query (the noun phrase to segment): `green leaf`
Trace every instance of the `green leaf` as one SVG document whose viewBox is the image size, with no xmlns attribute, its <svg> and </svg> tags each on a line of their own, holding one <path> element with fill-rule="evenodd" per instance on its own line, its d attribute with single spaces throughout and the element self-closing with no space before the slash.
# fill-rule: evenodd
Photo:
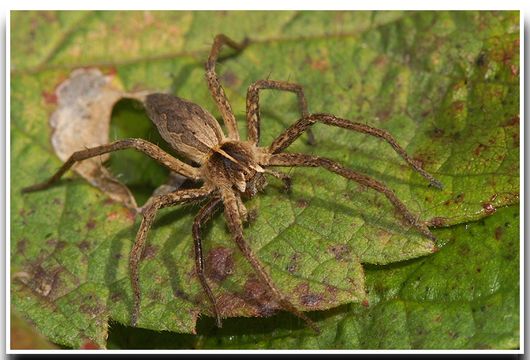
<svg viewBox="0 0 530 360">
<path fill-rule="evenodd" d="M 76 67 L 95 66 L 116 75 L 126 90 L 159 89 L 192 100 L 219 117 L 205 84 L 203 65 L 215 33 L 224 33 L 238 40 L 249 37 L 255 41 L 244 51 L 217 66 L 244 135 L 245 89 L 254 81 L 268 77 L 303 84 L 311 112 L 326 112 L 385 129 L 446 186 L 442 192 L 428 186 L 422 178 L 405 166 L 389 145 L 370 137 L 320 125 L 313 127 L 318 144 L 312 148 L 299 139 L 289 150 L 324 155 L 385 182 L 415 213 L 435 226 L 448 226 L 490 215 L 499 207 L 519 202 L 519 15 L 515 12 L 226 12 L 12 12 L 11 125 L 11 260 L 13 305 L 55 343 L 80 348 L 88 342 L 104 348 L 109 318 L 126 325 L 129 321 L 132 305 L 127 259 L 139 222 L 133 214 L 75 176 L 48 190 L 21 196 L 20 188 L 45 180 L 61 165 L 50 147 L 47 120 L 55 107 L 53 91 Z M 248 242 L 267 267 L 280 290 L 303 310 L 327 309 L 365 299 L 362 263 L 387 264 L 432 253 L 432 243 L 404 225 L 384 196 L 317 169 L 289 169 L 294 182 L 292 195 L 282 192 L 280 183 L 272 178 L 266 191 L 246 204 L 259 215 L 244 231 Z M 140 273 L 143 297 L 139 325 L 151 329 L 193 333 L 198 314 L 210 314 L 210 307 L 194 274 L 191 224 L 198 207 L 181 207 L 161 211 L 150 235 Z M 233 245 L 219 214 L 203 234 L 211 284 L 225 316 L 256 316 L 268 311 L 253 299 L 259 291 L 251 277 L 252 271 Z M 165 181 L 166 172 L 156 168 L 144 157 L 127 155 L 127 151 L 111 156 L 111 169 L 144 200 L 148 191 Z M 265 90 L 262 96 L 262 144 L 267 144 L 298 117 L 294 96 Z M 128 105 L 114 114 L 111 136 L 140 136 L 155 139 L 142 111 Z M 382 317 L 384 326 L 399 332 L 399 320 Z M 231 274 L 216 282 L 222 264 L 232 264 Z M 417 348 L 432 346 L 419 336 L 406 343 Z M 31 25 L 48 37 L 31 36 Z M 129 127 L 125 126 L 131 117 L 138 119 Z M 407 304 L 395 302 L 396 309 Z M 357 347 L 371 346 L 359 341 Z"/>
<path fill-rule="evenodd" d="M 109 348 L 187 348 L 304 349 L 519 349 L 519 208 L 514 206 L 499 210 L 498 214 L 486 219 L 437 231 L 438 243 L 443 248 L 433 256 L 382 266 L 368 266 L 366 272 L 370 306 L 354 305 L 344 306 L 327 311 L 310 313 L 324 332 L 318 337 L 290 314 L 283 314 L 264 320 L 231 319 L 225 322 L 223 329 L 215 329 L 213 321 L 205 320 L 199 323 L 198 336 L 187 336 L 114 326 L 109 335 Z"/>
</svg>

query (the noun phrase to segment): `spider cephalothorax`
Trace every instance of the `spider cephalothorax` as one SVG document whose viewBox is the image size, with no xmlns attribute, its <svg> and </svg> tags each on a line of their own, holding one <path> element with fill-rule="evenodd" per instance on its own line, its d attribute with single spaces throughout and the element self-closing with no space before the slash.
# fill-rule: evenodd
<svg viewBox="0 0 530 360">
<path fill-rule="evenodd" d="M 189 165 L 167 153 L 157 146 L 143 139 L 127 139 L 75 152 L 48 181 L 24 189 L 23 193 L 47 188 L 61 177 L 75 162 L 121 149 L 133 148 L 148 155 L 173 171 L 203 184 L 199 189 L 183 189 L 152 197 L 140 210 L 143 217 L 130 257 L 129 263 L 134 299 L 131 322 L 135 326 L 139 315 L 140 297 L 138 266 L 149 230 L 159 209 L 186 202 L 208 199 L 195 218 L 192 228 L 197 275 L 212 305 L 217 324 L 221 327 L 221 316 L 214 297 L 204 274 L 204 268 L 201 237 L 201 227 L 222 204 L 231 236 L 256 273 L 260 281 L 267 286 L 273 299 L 283 308 L 303 319 L 314 329 L 318 331 L 316 325 L 303 313 L 296 308 L 286 296 L 279 291 L 263 266 L 243 239 L 242 224 L 248 217 L 242 199 L 254 196 L 267 185 L 265 175 L 277 177 L 289 188 L 291 179 L 283 173 L 274 171 L 269 167 L 288 166 L 320 167 L 384 194 L 406 221 L 427 237 L 434 238 L 425 223 L 418 220 L 386 185 L 368 176 L 346 168 L 331 159 L 299 153 L 283 153 L 284 149 L 306 131 L 313 140 L 309 127 L 318 122 L 372 135 L 387 141 L 406 162 L 429 181 L 431 185 L 441 188 L 441 184 L 412 159 L 388 132 L 360 123 L 353 122 L 327 114 L 308 114 L 304 93 L 299 85 L 280 81 L 260 80 L 250 86 L 247 95 L 248 140 L 241 141 L 234 115 L 215 71 L 215 65 L 223 43 L 239 51 L 246 45 L 236 43 L 222 34 L 215 38 L 206 66 L 206 76 L 209 89 L 222 115 L 227 133 L 225 134 L 216 119 L 209 113 L 198 105 L 172 95 L 156 93 L 148 95 L 145 100 L 146 111 L 163 138 L 175 151 L 192 161 L 195 165 Z M 259 110 L 259 90 L 272 89 L 294 92 L 297 96 L 301 118 L 281 134 L 267 147 L 259 146 L 260 115 Z"/>
<path fill-rule="evenodd" d="M 264 169 L 259 164 L 257 160 L 256 148 L 248 143 L 237 141 L 229 141 L 218 145 L 212 151 L 207 163 L 204 167 L 205 175 L 219 186 L 229 185 L 237 188 L 240 192 L 244 193 L 247 187 L 247 183 L 256 176 L 257 173 L 263 173 Z"/>
</svg>

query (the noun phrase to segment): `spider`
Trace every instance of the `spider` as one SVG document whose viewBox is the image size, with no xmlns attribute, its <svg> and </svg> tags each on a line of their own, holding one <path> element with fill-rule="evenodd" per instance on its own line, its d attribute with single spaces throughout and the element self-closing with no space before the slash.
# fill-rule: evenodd
<svg viewBox="0 0 530 360">
<path fill-rule="evenodd" d="M 248 45 L 248 39 L 239 44 L 221 33 L 215 38 L 206 65 L 206 78 L 209 90 L 222 116 L 227 133 L 225 134 L 216 119 L 202 107 L 186 100 L 165 93 L 153 93 L 147 96 L 144 104 L 149 118 L 153 121 L 164 140 L 177 152 L 192 161 L 196 165 L 190 165 L 169 154 L 153 143 L 137 138 L 125 139 L 75 152 L 48 181 L 22 189 L 24 193 L 48 188 L 77 162 L 114 151 L 131 148 L 142 152 L 173 171 L 202 184 L 199 188 L 183 189 L 152 197 L 140 210 L 143 218 L 130 254 L 129 268 L 134 298 L 134 303 L 131 316 L 131 325 L 136 326 L 140 308 L 139 264 L 149 230 L 159 209 L 184 203 L 207 200 L 194 219 L 192 230 L 194 245 L 196 274 L 209 300 L 218 327 L 222 327 L 221 316 L 210 286 L 205 278 L 201 228 L 220 206 L 224 206 L 224 214 L 231 236 L 246 259 L 252 266 L 260 281 L 267 286 L 273 298 L 281 307 L 302 319 L 318 333 L 318 328 L 312 320 L 302 312 L 283 294 L 278 290 L 266 269 L 244 240 L 242 223 L 248 220 L 248 214 L 242 199 L 252 198 L 267 185 L 265 174 L 282 180 L 286 188 L 290 188 L 291 180 L 288 175 L 275 171 L 270 167 L 320 167 L 379 192 L 387 198 L 407 222 L 428 238 L 435 239 L 426 224 L 418 220 L 386 185 L 368 176 L 346 168 L 331 159 L 300 153 L 288 153 L 282 152 L 306 131 L 312 137 L 309 128 L 317 122 L 371 135 L 384 140 L 416 171 L 429 181 L 432 186 L 442 189 L 442 184 L 412 159 L 387 131 L 327 114 L 309 114 L 306 100 L 302 87 L 294 83 L 270 80 L 258 80 L 247 89 L 246 116 L 248 128 L 248 140 L 242 140 L 237 128 L 236 120 L 215 69 L 221 48 L 225 45 L 240 51 Z M 260 125 L 259 94 L 264 88 L 296 93 L 301 118 L 285 130 L 268 146 L 259 146 Z"/>
</svg>

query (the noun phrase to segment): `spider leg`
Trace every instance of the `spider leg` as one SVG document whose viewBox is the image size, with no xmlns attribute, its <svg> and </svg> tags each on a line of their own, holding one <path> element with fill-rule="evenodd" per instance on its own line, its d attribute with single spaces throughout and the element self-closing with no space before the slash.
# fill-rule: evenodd
<svg viewBox="0 0 530 360">
<path fill-rule="evenodd" d="M 442 183 L 423 169 L 419 163 L 411 158 L 392 136 L 391 134 L 384 130 L 369 126 L 365 124 L 351 121 L 326 114 L 313 114 L 301 119 L 287 129 L 275 139 L 269 148 L 269 152 L 275 154 L 280 152 L 290 145 L 305 131 L 311 126 L 318 122 L 351 130 L 377 137 L 382 139 L 389 143 L 392 147 L 412 168 L 429 181 L 432 186 L 442 189 L 443 187 Z"/>
<path fill-rule="evenodd" d="M 260 118 L 259 95 L 260 90 L 269 89 L 292 92 L 296 94 L 298 99 L 298 105 L 301 116 L 304 118 L 309 115 L 307 107 L 307 102 L 301 85 L 282 81 L 266 80 L 259 80 L 252 84 L 247 90 L 246 107 L 248 131 L 248 140 L 257 146 L 259 142 L 260 134 Z M 308 128 L 308 143 L 312 145 L 316 142 L 312 132 Z"/>
<path fill-rule="evenodd" d="M 48 188 L 60 179 L 64 173 L 72 167 L 76 162 L 115 151 L 131 148 L 133 148 L 144 153 L 168 168 L 185 176 L 194 179 L 199 179 L 199 173 L 197 169 L 175 158 L 167 153 L 157 146 L 145 140 L 132 138 L 130 139 L 119 140 L 112 143 L 74 152 L 52 177 L 50 177 L 47 181 L 24 188 L 21 192 L 26 193 L 36 191 Z"/>
<path fill-rule="evenodd" d="M 237 194 L 236 192 L 235 196 L 239 213 L 239 216 L 241 220 L 242 218 L 242 222 L 246 223 L 249 219 L 249 215 L 248 211 L 241 198 L 240 194 Z"/>
<path fill-rule="evenodd" d="M 131 276 L 131 281 L 134 297 L 134 301 L 133 310 L 131 318 L 131 325 L 135 326 L 138 318 L 140 305 L 140 293 L 138 265 L 145 246 L 148 232 L 154 220 L 156 214 L 159 209 L 185 202 L 193 201 L 205 197 L 213 191 L 207 187 L 197 189 L 191 189 L 179 190 L 171 193 L 158 196 L 152 199 L 147 206 L 144 207 L 142 212 L 143 218 L 139 229 L 137 233 L 135 242 L 130 253 L 129 264 L 129 268 Z"/>
<path fill-rule="evenodd" d="M 283 153 L 271 155 L 268 166 L 295 166 L 322 167 L 341 176 L 373 189 L 385 195 L 400 214 L 405 218 L 408 223 L 418 229 L 418 231 L 430 239 L 435 241 L 435 238 L 428 228 L 425 223 L 418 221 L 417 219 L 398 198 L 393 191 L 382 183 L 368 176 L 346 168 L 336 162 L 326 158 L 304 154 Z"/>
<path fill-rule="evenodd" d="M 195 261 L 196 271 L 202 286 L 207 295 L 207 296 L 213 307 L 213 312 L 216 319 L 216 323 L 219 328 L 222 328 L 221 316 L 214 296 L 211 289 L 208 284 L 204 272 L 204 263 L 202 249 L 202 242 L 200 233 L 201 227 L 213 214 L 217 209 L 217 205 L 221 202 L 221 198 L 214 198 L 202 207 L 194 220 L 192 233 L 193 233 L 195 257 Z"/>
<path fill-rule="evenodd" d="M 273 281 L 263 266 L 246 242 L 243 236 L 242 223 L 240 218 L 236 196 L 232 190 L 223 189 L 221 193 L 225 209 L 225 217 L 232 237 L 242 253 L 252 266 L 261 281 L 267 285 L 276 301 L 284 308 L 305 321 L 315 332 L 319 333 L 320 331 L 314 322 L 302 312 L 297 309 L 289 300 L 285 298 L 275 286 Z"/>
<path fill-rule="evenodd" d="M 229 102 L 222 86 L 219 81 L 215 68 L 219 55 L 220 50 L 223 45 L 227 45 L 240 52 L 248 43 L 248 39 L 241 43 L 237 43 L 223 34 L 219 34 L 215 37 L 206 66 L 206 77 L 209 90 L 221 113 L 228 132 L 228 137 L 233 140 L 238 140 L 240 139 L 235 118 Z"/>
</svg>

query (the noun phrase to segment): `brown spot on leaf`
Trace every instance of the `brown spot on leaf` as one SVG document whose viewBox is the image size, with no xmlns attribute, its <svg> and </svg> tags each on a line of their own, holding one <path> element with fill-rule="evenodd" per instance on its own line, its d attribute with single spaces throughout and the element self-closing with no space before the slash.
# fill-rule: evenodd
<svg viewBox="0 0 530 360">
<path fill-rule="evenodd" d="M 488 215 L 490 215 L 496 212 L 496 208 L 490 203 L 488 202 L 484 202 L 486 203 L 482 203 L 482 208 L 483 206 L 484 212 Z"/>
<path fill-rule="evenodd" d="M 465 195 L 464 193 L 460 193 L 453 199 L 446 200 L 443 204 L 446 205 L 450 205 L 451 203 L 458 204 L 463 202 Z"/>
<path fill-rule="evenodd" d="M 87 221 L 86 225 L 85 225 L 88 230 L 90 230 L 94 229 L 96 225 L 96 221 L 92 218 L 91 218 Z"/>
<path fill-rule="evenodd" d="M 147 244 L 142 254 L 141 258 L 142 260 L 149 259 L 153 259 L 156 255 L 158 250 L 158 246 L 150 244 Z"/>
<path fill-rule="evenodd" d="M 103 73 L 106 75 L 111 76 L 111 77 L 117 75 L 118 72 L 116 67 L 114 66 L 110 66 L 108 67 L 103 69 Z"/>
<path fill-rule="evenodd" d="M 433 160 L 437 158 L 437 155 L 431 152 L 419 152 L 414 154 L 413 159 L 416 162 L 423 168 L 427 167 L 425 166 L 434 162 Z"/>
<path fill-rule="evenodd" d="M 513 143 L 514 148 L 515 147 L 519 147 L 519 140 L 520 142 L 519 136 L 519 132 L 515 132 L 511 134 L 512 139 Z"/>
<path fill-rule="evenodd" d="M 245 293 L 248 298 L 255 299 L 269 299 L 271 295 L 268 295 L 268 289 L 266 285 L 262 284 L 259 280 L 254 277 L 250 277 L 245 283 L 244 288 Z"/>
<path fill-rule="evenodd" d="M 221 282 L 233 273 L 234 269 L 234 263 L 233 254 L 232 250 L 224 247 L 218 247 L 210 250 L 205 261 L 205 266 L 206 276 L 216 282 Z"/>
<path fill-rule="evenodd" d="M 319 305 L 322 301 L 323 300 L 323 296 L 319 294 L 313 293 L 309 291 L 309 283 L 305 282 L 300 284 L 295 288 L 295 294 L 296 292 L 299 296 L 300 301 L 304 306 L 311 307 L 315 307 Z"/>
<path fill-rule="evenodd" d="M 346 244 L 338 244 L 340 245 L 335 245 L 328 247 L 328 251 L 330 251 L 334 256 L 336 260 L 341 261 L 346 261 L 350 259 L 350 255 L 351 251 L 350 247 Z"/>
<path fill-rule="evenodd" d="M 23 238 L 19 240 L 18 241 L 16 245 L 16 250 L 17 254 L 24 255 L 27 246 L 28 240 L 27 238 Z"/>
<path fill-rule="evenodd" d="M 53 105 L 57 104 L 57 96 L 55 92 L 56 91 L 50 92 L 46 91 L 42 91 L 42 93 L 41 94 L 44 100 L 47 104 L 53 104 Z"/>
<path fill-rule="evenodd" d="M 487 149 L 487 146 L 483 144 L 479 143 L 479 145 L 474 149 L 474 153 L 476 156 L 480 156 L 480 154 L 481 154 L 483 150 Z"/>
<path fill-rule="evenodd" d="M 435 127 L 432 131 L 429 132 L 429 137 L 433 139 L 438 139 L 444 136 L 445 132 L 443 129 Z"/>
<path fill-rule="evenodd" d="M 453 112 L 459 112 L 463 110 L 465 106 L 465 102 L 463 101 L 455 101 L 451 104 Z"/>
<path fill-rule="evenodd" d="M 118 213 L 114 211 L 107 214 L 107 220 L 112 221 L 117 219 L 118 217 Z"/>
<path fill-rule="evenodd" d="M 134 223 L 136 216 L 136 211 L 132 209 L 123 208 L 124 213 L 125 211 L 125 216 L 130 222 Z"/>
<path fill-rule="evenodd" d="M 448 335 L 453 339 L 457 339 L 459 335 L 459 333 L 457 332 L 452 331 L 448 331 Z"/>
<path fill-rule="evenodd" d="M 19 280 L 34 292 L 39 295 L 45 297 L 51 296 L 54 288 L 58 286 L 59 281 L 58 281 L 60 273 L 65 269 L 58 265 L 48 269 L 44 268 L 40 262 L 35 264 L 31 264 L 29 270 L 26 272 L 20 272 L 15 274 L 14 277 Z"/>
<path fill-rule="evenodd" d="M 35 211 L 34 209 L 30 209 L 28 210 L 23 208 L 19 210 L 19 214 L 21 217 L 25 217 L 29 215 L 32 215 Z"/>
<path fill-rule="evenodd" d="M 328 294 L 328 298 L 333 302 L 337 299 L 336 298 L 338 292 L 338 288 L 334 286 L 330 285 L 326 285 L 326 293 Z"/>
<path fill-rule="evenodd" d="M 152 289 L 148 294 L 149 299 L 155 302 L 159 303 L 163 300 L 162 297 L 161 293 L 159 289 Z"/>
<path fill-rule="evenodd" d="M 90 248 L 90 242 L 86 240 L 82 240 L 78 245 L 78 247 L 81 251 L 85 252 L 89 250 Z"/>
<path fill-rule="evenodd" d="M 56 238 L 51 238 L 46 241 L 46 245 L 47 245 L 54 248 L 53 251 L 59 251 L 63 249 L 66 245 L 67 244 L 65 241 L 59 240 Z"/>
<path fill-rule="evenodd" d="M 384 55 L 378 55 L 372 62 L 374 66 L 379 67 L 383 67 L 387 65 L 389 60 L 388 56 Z"/>
<path fill-rule="evenodd" d="M 266 303 L 260 303 L 260 302 L 250 298 L 243 293 L 224 293 L 219 296 L 216 299 L 219 312 L 223 317 L 248 316 L 264 317 L 273 315 L 280 307 L 277 303 L 273 301 Z M 208 305 L 208 313 L 213 316 L 210 305 Z M 203 295 L 202 301 L 209 303 Z"/>
<path fill-rule="evenodd" d="M 515 126 L 519 126 L 520 120 L 520 119 L 519 115 L 516 115 L 505 122 L 504 125 L 506 127 Z"/>
<path fill-rule="evenodd" d="M 297 208 L 306 208 L 309 204 L 309 203 L 306 199 L 300 198 L 302 199 L 298 199 L 295 204 Z"/>
<path fill-rule="evenodd" d="M 96 344 L 96 343 L 91 340 L 87 340 L 81 345 L 80 349 L 87 350 L 97 350 L 101 348 Z"/>
<path fill-rule="evenodd" d="M 503 49 L 502 56 L 502 61 L 504 64 L 505 65 L 509 65 L 509 64 L 513 58 L 514 54 L 514 49 Z"/>
<path fill-rule="evenodd" d="M 248 279 L 245 283 L 244 288 L 243 299 L 248 303 L 254 307 L 258 315 L 264 317 L 273 315 L 279 306 L 273 298 L 269 288 L 264 284 L 263 284 L 256 278 L 253 277 Z"/>
<path fill-rule="evenodd" d="M 111 221 L 119 219 L 126 219 L 132 223 L 134 223 L 135 219 L 135 218 L 137 214 L 135 210 L 129 209 L 124 207 L 118 211 L 114 211 L 107 213 L 107 217 L 106 215 L 107 220 Z"/>
<path fill-rule="evenodd" d="M 216 297 L 217 306 L 219 310 L 220 315 L 227 317 L 234 316 L 242 311 L 242 309 L 245 309 L 247 305 L 241 297 L 236 294 L 228 293 L 224 293 Z M 211 311 L 211 305 L 208 305 L 208 310 L 213 317 L 213 313 Z M 256 315 L 252 309 L 247 315 Z M 207 300 L 204 295 L 204 294 L 200 295 L 204 298 L 204 302 L 208 301 Z"/>
<path fill-rule="evenodd" d="M 182 299 L 188 302 L 192 302 L 192 300 L 189 295 L 182 290 L 178 288 L 174 288 L 173 293 L 175 297 Z"/>
<path fill-rule="evenodd" d="M 381 121 L 385 121 L 389 119 L 392 113 L 393 112 L 389 109 L 382 109 L 376 112 L 377 119 L 378 117 Z"/>
<path fill-rule="evenodd" d="M 321 59 L 310 59 L 310 61 L 309 63 L 311 68 L 319 71 L 322 72 L 327 71 L 325 70 L 329 69 L 329 64 L 328 60 L 324 58 L 319 58 Z"/>
<path fill-rule="evenodd" d="M 458 248 L 458 252 L 461 256 L 465 257 L 469 256 L 470 250 L 469 246 L 465 244 L 463 244 L 459 247 Z"/>
<path fill-rule="evenodd" d="M 45 19 L 46 22 L 51 22 L 49 23 L 56 22 L 58 19 L 58 15 L 52 11 L 39 11 L 38 16 L 44 19 Z M 38 23 L 34 23 L 36 24 L 32 24 L 34 27 L 38 26 Z"/>
<path fill-rule="evenodd" d="M 305 306 L 310 307 L 317 307 L 321 304 L 325 297 L 321 294 L 314 293 L 309 291 L 309 283 L 305 282 L 300 284 L 295 288 L 295 292 L 299 295 L 300 302 Z"/>
<path fill-rule="evenodd" d="M 369 302 L 366 298 L 365 300 L 363 300 L 361 304 L 365 307 L 369 307 Z"/>
<path fill-rule="evenodd" d="M 91 297 L 84 299 L 84 301 L 79 307 L 80 312 L 84 313 L 89 315 L 96 316 L 100 314 L 104 311 L 104 306 L 95 299 L 94 300 L 94 296 L 91 296 Z"/>
<path fill-rule="evenodd" d="M 284 256 L 284 255 L 280 253 L 281 252 L 275 250 L 275 251 L 272 252 L 272 256 L 274 260 L 277 260 Z"/>
<path fill-rule="evenodd" d="M 300 253 L 295 252 L 290 258 L 290 261 L 286 268 L 287 271 L 292 274 L 296 272 L 298 268 L 298 262 L 300 258 Z"/>
<path fill-rule="evenodd" d="M 309 307 L 315 307 L 319 305 L 323 299 L 322 295 L 318 294 L 307 294 L 301 296 L 300 300 L 303 305 Z"/>
<path fill-rule="evenodd" d="M 518 66 L 514 64 L 510 64 L 510 71 L 512 75 L 512 76 L 516 77 L 519 73 L 519 68 Z"/>
<path fill-rule="evenodd" d="M 504 232 L 504 229 L 500 226 L 496 228 L 494 234 L 496 240 L 500 240 L 500 239 L 502 236 Z"/>
<path fill-rule="evenodd" d="M 110 300 L 114 302 L 117 302 L 123 298 L 123 293 L 121 292 L 112 292 L 110 295 Z"/>
<path fill-rule="evenodd" d="M 239 81 L 239 79 L 235 73 L 231 71 L 225 71 L 224 74 L 221 75 L 221 80 L 225 83 L 226 83 L 228 87 L 235 87 L 238 85 Z"/>
<path fill-rule="evenodd" d="M 491 146 L 495 145 L 497 141 L 497 138 L 494 136 L 490 137 L 488 140 L 488 144 Z"/>
<path fill-rule="evenodd" d="M 447 222 L 447 218 L 443 217 L 433 217 L 428 221 L 428 225 L 435 227 L 440 227 L 445 226 L 445 225 Z"/>
</svg>

